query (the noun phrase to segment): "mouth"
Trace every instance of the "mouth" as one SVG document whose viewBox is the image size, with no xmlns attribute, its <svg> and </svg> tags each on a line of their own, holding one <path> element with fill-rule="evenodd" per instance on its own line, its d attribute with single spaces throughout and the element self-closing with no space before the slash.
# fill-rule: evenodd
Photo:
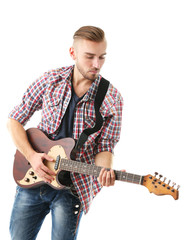
<svg viewBox="0 0 190 240">
<path fill-rule="evenodd" d="M 93 74 L 98 74 L 99 72 L 99 70 L 97 69 L 92 70 L 88 71 Z"/>
</svg>

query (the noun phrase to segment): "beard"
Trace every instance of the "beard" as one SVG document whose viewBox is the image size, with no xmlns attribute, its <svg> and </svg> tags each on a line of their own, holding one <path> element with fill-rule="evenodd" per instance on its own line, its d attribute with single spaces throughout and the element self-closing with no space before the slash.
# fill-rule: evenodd
<svg viewBox="0 0 190 240">
<path fill-rule="evenodd" d="M 81 75 L 86 79 L 91 80 L 89 81 L 94 81 L 98 77 L 100 69 L 96 68 L 88 69 L 90 70 L 85 71 L 84 68 L 81 67 L 80 64 L 76 63 L 76 66 Z"/>
</svg>

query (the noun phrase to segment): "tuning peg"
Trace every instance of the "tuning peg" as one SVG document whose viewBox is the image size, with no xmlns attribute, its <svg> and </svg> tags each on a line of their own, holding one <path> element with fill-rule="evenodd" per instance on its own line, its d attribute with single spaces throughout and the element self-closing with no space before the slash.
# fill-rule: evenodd
<svg viewBox="0 0 190 240">
<path fill-rule="evenodd" d="M 170 184 L 171 180 L 169 180 L 168 182 L 168 186 Z"/>
<path fill-rule="evenodd" d="M 177 187 L 177 190 L 179 190 L 180 186 L 179 184 Z"/>
<path fill-rule="evenodd" d="M 172 188 L 173 187 L 177 184 L 173 182 L 172 184 L 173 184 Z"/>
<path fill-rule="evenodd" d="M 167 178 L 165 176 L 163 181 L 164 183 Z"/>
<path fill-rule="evenodd" d="M 159 176 L 159 180 L 160 179 L 164 176 L 160 174 Z"/>
<path fill-rule="evenodd" d="M 158 174 L 157 171 L 156 173 L 155 171 L 155 178 Z"/>
</svg>

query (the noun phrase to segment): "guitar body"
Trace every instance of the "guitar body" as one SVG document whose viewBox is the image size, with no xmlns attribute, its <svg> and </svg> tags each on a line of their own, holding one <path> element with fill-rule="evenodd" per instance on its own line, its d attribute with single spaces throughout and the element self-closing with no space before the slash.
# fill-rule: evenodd
<svg viewBox="0 0 190 240">
<path fill-rule="evenodd" d="M 70 159 L 70 155 L 75 143 L 74 139 L 70 138 L 67 138 L 54 141 L 49 139 L 42 131 L 36 128 L 31 128 L 26 131 L 30 143 L 35 151 L 42 153 L 46 153 L 54 159 L 53 163 L 45 160 L 44 163 L 47 167 L 56 173 L 55 180 L 49 185 L 54 188 L 59 190 L 66 187 L 59 182 L 59 172 L 61 171 L 58 166 L 61 158 Z M 32 188 L 37 187 L 41 185 L 46 184 L 43 180 L 39 178 L 33 170 L 30 164 L 21 153 L 17 149 L 15 156 L 13 170 L 13 176 L 15 180 L 18 185 L 24 188 Z"/>
</svg>

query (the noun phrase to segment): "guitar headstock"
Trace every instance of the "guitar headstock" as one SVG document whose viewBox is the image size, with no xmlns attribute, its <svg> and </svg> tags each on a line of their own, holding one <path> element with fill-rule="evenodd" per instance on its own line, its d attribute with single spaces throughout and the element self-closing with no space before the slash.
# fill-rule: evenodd
<svg viewBox="0 0 190 240">
<path fill-rule="evenodd" d="M 174 182 L 172 186 L 170 186 L 170 184 L 171 180 L 168 181 L 168 183 L 165 183 L 166 178 L 164 178 L 162 182 L 161 178 L 164 176 L 160 175 L 159 176 L 159 178 L 155 177 L 159 174 L 157 172 L 155 172 L 155 176 L 149 175 L 143 177 L 143 180 L 142 185 L 143 185 L 148 188 L 149 192 L 160 196 L 165 195 L 170 195 L 176 200 L 177 200 L 179 196 L 179 192 L 178 190 L 180 186 L 178 185 L 176 189 L 173 187 L 176 185 Z"/>
</svg>

